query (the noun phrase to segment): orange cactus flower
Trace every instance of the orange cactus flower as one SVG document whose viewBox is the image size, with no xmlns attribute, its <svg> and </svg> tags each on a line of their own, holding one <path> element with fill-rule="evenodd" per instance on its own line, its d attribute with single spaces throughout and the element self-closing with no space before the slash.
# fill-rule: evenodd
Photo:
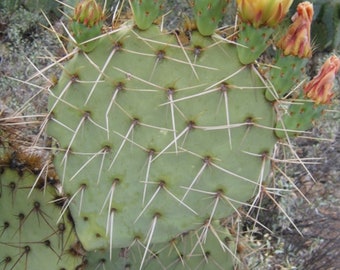
<svg viewBox="0 0 340 270">
<path fill-rule="evenodd" d="M 314 12 L 312 3 L 307 1 L 300 3 L 297 7 L 297 11 L 292 17 L 292 23 L 289 27 L 287 33 L 281 39 L 278 43 L 277 46 L 283 50 L 284 55 L 293 55 L 302 58 L 309 58 L 312 56 L 311 39 L 311 26 Z"/>
<path fill-rule="evenodd" d="M 255 27 L 265 26 L 274 27 L 280 23 L 286 15 L 293 1 L 294 0 L 237 0 L 239 15 L 244 23 L 249 23 Z"/>
<path fill-rule="evenodd" d="M 305 85 L 304 90 L 304 94 L 310 99 L 314 100 L 315 104 L 329 104 L 334 94 L 332 91 L 333 86 L 335 77 L 337 73 L 340 69 L 340 58 L 334 55 L 333 55 L 324 63 L 319 72 L 310 82 Z"/>
</svg>

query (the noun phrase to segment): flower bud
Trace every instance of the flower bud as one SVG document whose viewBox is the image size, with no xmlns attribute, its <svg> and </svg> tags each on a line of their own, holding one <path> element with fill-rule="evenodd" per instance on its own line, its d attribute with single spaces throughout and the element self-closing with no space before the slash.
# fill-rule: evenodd
<svg viewBox="0 0 340 270">
<path fill-rule="evenodd" d="M 75 22 L 81 23 L 86 26 L 89 27 L 96 25 L 104 19 L 104 14 L 102 9 L 100 5 L 94 0 L 83 0 L 77 4 L 74 11 L 74 16 L 73 18 Z"/>
<path fill-rule="evenodd" d="M 265 26 L 274 27 L 280 23 L 286 15 L 293 1 L 294 0 L 237 0 L 239 15 L 244 23 L 249 23 L 255 27 Z"/>
<path fill-rule="evenodd" d="M 283 50 L 284 55 L 293 55 L 302 58 L 309 58 L 312 56 L 311 39 L 311 27 L 313 16 L 313 4 L 307 1 L 300 3 L 297 7 L 297 11 L 292 17 L 292 23 L 289 27 L 286 34 L 281 38 L 277 45 L 277 46 Z"/>
<path fill-rule="evenodd" d="M 315 104 L 329 104 L 334 94 L 332 91 L 333 86 L 335 77 L 337 73 L 340 69 L 340 58 L 334 55 L 333 55 L 324 63 L 319 72 L 310 82 L 305 85 L 304 90 L 304 94 L 310 99 L 314 100 Z"/>
</svg>

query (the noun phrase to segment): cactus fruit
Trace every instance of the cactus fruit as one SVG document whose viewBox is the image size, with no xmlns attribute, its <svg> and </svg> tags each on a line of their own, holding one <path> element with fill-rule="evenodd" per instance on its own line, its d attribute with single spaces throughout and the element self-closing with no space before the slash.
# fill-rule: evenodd
<svg viewBox="0 0 340 270">
<path fill-rule="evenodd" d="M 104 12 L 95 0 L 83 0 L 76 7 L 71 27 L 75 48 L 64 58 L 62 73 L 56 84 L 49 88 L 48 112 L 42 127 L 53 140 L 49 147 L 58 178 L 57 190 L 65 200 L 61 209 L 54 204 L 47 204 L 55 199 L 56 191 L 46 187 L 45 194 L 38 189 L 42 186 L 34 179 L 26 180 L 26 170 L 23 176 L 15 176 L 7 168 L 1 176 L 1 207 L 6 208 L 4 201 L 11 202 L 13 208 L 4 215 L 0 245 L 22 249 L 13 266 L 24 264 L 27 269 L 37 269 L 37 263 L 30 259 L 31 253 L 43 240 L 51 238 L 53 249 L 44 247 L 48 252 L 52 251 L 61 267 L 81 269 L 232 269 L 238 261 L 236 241 L 222 221 L 236 212 L 243 206 L 254 206 L 249 200 L 258 198 L 269 183 L 277 142 L 298 134 L 311 126 L 314 119 L 320 117 L 332 98 L 332 81 L 339 70 L 339 58 L 335 55 L 312 81 L 304 85 L 305 67 L 311 52 L 309 40 L 299 39 L 304 31 L 310 31 L 307 24 L 293 32 L 300 17 L 296 15 L 286 34 L 276 43 L 272 34 L 287 12 L 292 0 L 270 1 L 237 1 L 241 22 L 229 40 L 216 29 L 227 1 L 192 1 L 196 20 L 184 34 L 188 39 L 183 43 L 181 31 L 164 31 L 156 23 L 164 1 L 153 0 L 128 1 L 134 17 L 123 22 L 118 17 L 112 27 L 104 26 Z M 260 56 L 269 44 L 269 38 L 278 48 L 277 58 L 268 65 L 262 65 Z M 55 227 L 62 221 L 69 222 L 69 241 L 60 247 L 54 248 L 60 238 Z M 13 239 L 6 238 L 7 224 L 14 218 L 17 225 Z M 27 235 L 27 223 L 44 235 L 34 239 Z M 308 13 L 312 7 L 304 2 L 298 9 Z M 33 207 L 30 201 L 40 202 L 39 207 Z M 65 250 L 77 251 L 75 257 Z M 3 150 L 0 157 L 9 157 Z M 25 151 L 19 159 L 26 160 Z M 34 171 L 34 166 L 29 166 L 29 170 Z M 51 212 L 51 221 L 46 215 Z M 25 213 L 20 222 L 20 213 Z M 28 200 L 26 186 L 30 192 Z M 71 232 L 74 226 L 76 236 Z M 17 196 L 25 191 L 25 196 Z"/>
<path fill-rule="evenodd" d="M 86 52 L 90 52 L 96 45 L 97 41 L 92 39 L 98 37 L 101 33 L 101 29 L 103 25 L 104 14 L 100 5 L 94 0 L 83 0 L 77 4 L 74 11 L 74 15 L 72 23 L 71 28 L 73 32 L 73 36 L 76 42 L 81 49 Z"/>
<path fill-rule="evenodd" d="M 44 183 L 37 182 L 37 177 L 28 171 L 20 172 L 10 169 L 5 169 L 1 171 L 0 178 L 1 189 L 0 198 L 0 222 L 1 226 L 0 233 L 0 258 L 2 269 L 54 269 L 58 270 L 63 269 L 74 269 L 81 264 L 82 256 L 77 255 L 74 248 L 78 241 L 74 232 L 72 222 L 65 216 L 58 221 L 60 214 L 60 207 L 57 205 L 55 189 L 51 187 L 44 187 Z"/>
</svg>

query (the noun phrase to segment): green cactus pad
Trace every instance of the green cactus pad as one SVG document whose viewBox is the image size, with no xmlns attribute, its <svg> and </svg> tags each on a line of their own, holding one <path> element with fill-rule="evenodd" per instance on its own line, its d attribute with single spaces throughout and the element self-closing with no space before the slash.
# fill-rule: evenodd
<svg viewBox="0 0 340 270">
<path fill-rule="evenodd" d="M 194 13 L 197 26 L 198 30 L 203 36 L 207 36 L 211 35 L 215 32 L 222 17 L 224 15 L 227 4 L 228 1 L 224 0 L 195 0 L 194 3 Z"/>
<path fill-rule="evenodd" d="M 75 22 L 71 22 L 71 26 L 75 40 L 80 48 L 81 49 L 86 52 L 89 52 L 93 50 L 97 44 L 97 40 L 93 39 L 96 37 L 100 35 L 101 31 L 102 23 L 95 25 L 90 28 L 86 26 L 81 23 Z"/>
<path fill-rule="evenodd" d="M 241 23 L 240 28 L 238 35 L 237 44 L 238 42 L 237 50 L 240 62 L 244 64 L 248 64 L 252 63 L 265 51 L 268 46 L 268 41 L 271 35 L 274 31 L 274 29 L 269 27 L 264 27 L 256 28 L 246 23 Z"/>
<path fill-rule="evenodd" d="M 142 32 L 134 28 L 132 23 L 126 23 L 120 30 L 101 38 L 97 47 L 90 54 L 78 53 L 65 65 L 63 74 L 50 95 L 48 133 L 56 139 L 58 147 L 55 154 L 54 163 L 70 201 L 69 207 L 75 220 L 77 232 L 85 248 L 91 250 L 109 247 L 119 248 L 128 246 L 137 239 L 144 243 L 150 242 L 155 243 L 165 242 L 182 232 L 193 229 L 207 219 L 218 219 L 229 215 L 256 194 L 269 171 L 269 158 L 276 140 L 273 129 L 276 117 L 271 103 L 264 98 L 265 87 L 252 67 L 240 64 L 235 47 L 217 36 L 204 37 L 197 32 L 192 33 L 191 44 L 184 48 L 178 43 L 175 35 L 163 33 L 155 25 Z"/>
<path fill-rule="evenodd" d="M 131 6 L 133 11 L 135 23 L 139 29 L 144 30 L 148 29 L 152 24 L 154 21 L 160 14 L 164 0 L 130 0 Z"/>
<path fill-rule="evenodd" d="M 288 100 L 280 105 L 280 110 L 282 114 L 279 118 L 279 120 L 276 126 L 276 135 L 280 138 L 285 138 L 288 136 L 296 136 L 309 129 L 313 127 L 315 120 L 320 118 L 327 106 L 325 105 L 317 105 L 311 100 L 298 99 L 296 100 Z"/>
<path fill-rule="evenodd" d="M 305 67 L 308 61 L 308 58 L 301 58 L 294 56 L 284 56 L 279 54 L 277 58 L 277 62 L 271 68 L 268 75 L 268 80 L 271 85 L 266 91 L 266 98 L 272 101 L 277 100 L 283 98 L 290 91 L 294 90 L 294 87 L 297 87 L 302 80 L 301 80 L 305 72 Z"/>
<path fill-rule="evenodd" d="M 46 190 L 40 190 L 41 183 L 36 183 L 36 176 L 28 172 L 19 172 L 9 169 L 5 169 L 0 175 L 0 183 L 1 187 L 0 200 L 0 262 L 2 269 L 11 269 L 16 270 L 29 269 L 39 269 L 72 270 L 81 264 L 83 254 L 77 254 L 75 247 L 77 240 L 73 228 L 72 222 L 65 217 L 58 221 L 61 208 L 52 202 L 56 197 L 53 188 L 46 188 Z"/>
<path fill-rule="evenodd" d="M 143 269 L 147 270 L 170 269 L 197 269 L 213 270 L 217 269 L 232 270 L 237 263 L 236 255 L 236 247 L 232 237 L 227 230 L 218 224 L 218 222 L 215 222 L 210 229 L 203 226 L 200 230 L 187 232 L 180 235 L 166 243 L 154 244 L 149 247 L 147 251 L 141 243 L 135 242 L 132 246 L 124 248 L 117 248 L 112 250 L 111 255 L 109 251 L 98 251 L 88 252 L 85 260 L 87 269 L 97 269 L 99 268 L 123 270 L 127 269 L 132 270 Z"/>
</svg>

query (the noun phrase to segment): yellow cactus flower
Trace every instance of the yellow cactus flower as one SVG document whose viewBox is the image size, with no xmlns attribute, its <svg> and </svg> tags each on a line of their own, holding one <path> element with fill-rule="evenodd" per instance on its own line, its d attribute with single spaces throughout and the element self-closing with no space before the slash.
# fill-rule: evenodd
<svg viewBox="0 0 340 270">
<path fill-rule="evenodd" d="M 314 12 L 312 3 L 307 1 L 300 3 L 297 7 L 297 11 L 292 17 L 292 23 L 289 27 L 287 32 L 281 39 L 276 46 L 280 47 L 285 55 L 292 55 L 297 56 L 301 58 L 309 58 L 312 56 L 311 39 L 311 26 Z"/>
<path fill-rule="evenodd" d="M 265 26 L 274 27 L 280 23 L 286 15 L 293 1 L 294 0 L 237 0 L 239 15 L 243 22 L 252 24 L 255 27 Z"/>
<path fill-rule="evenodd" d="M 326 104 L 330 103 L 331 99 L 334 95 L 332 91 L 333 86 L 335 77 L 337 73 L 340 69 L 340 58 L 334 55 L 333 55 L 324 63 L 319 72 L 310 82 L 305 85 L 304 90 L 305 95 L 309 98 L 314 100 L 315 104 Z"/>
</svg>

